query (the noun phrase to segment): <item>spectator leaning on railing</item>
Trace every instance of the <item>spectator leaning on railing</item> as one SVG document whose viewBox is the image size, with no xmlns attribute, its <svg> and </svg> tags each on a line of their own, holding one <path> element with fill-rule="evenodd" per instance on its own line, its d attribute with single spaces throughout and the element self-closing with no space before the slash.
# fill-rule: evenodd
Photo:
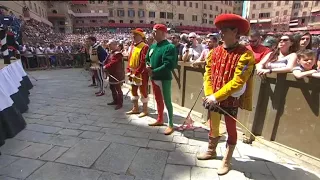
<svg viewBox="0 0 320 180">
<path fill-rule="evenodd" d="M 267 54 L 256 66 L 257 74 L 261 76 L 274 72 L 277 73 L 287 73 L 292 71 L 293 67 L 297 66 L 296 65 L 297 57 L 296 53 L 297 48 L 297 44 L 292 35 L 282 35 L 278 44 L 278 48 L 274 51 Z"/>
<path fill-rule="evenodd" d="M 298 65 L 294 68 L 293 69 L 293 73 L 296 78 L 301 78 L 307 76 L 317 77 L 320 78 L 320 72 L 318 69 L 317 71 L 316 62 L 316 56 L 315 52 L 309 49 L 304 49 L 306 50 L 300 50 L 297 54 L 298 58 L 297 63 Z"/>
</svg>

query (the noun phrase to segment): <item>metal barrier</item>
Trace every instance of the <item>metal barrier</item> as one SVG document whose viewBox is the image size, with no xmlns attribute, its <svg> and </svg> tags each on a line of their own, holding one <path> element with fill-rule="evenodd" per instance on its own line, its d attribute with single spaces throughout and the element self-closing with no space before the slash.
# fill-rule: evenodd
<svg viewBox="0 0 320 180">
<path fill-rule="evenodd" d="M 84 67 L 85 61 L 86 63 L 87 58 L 85 53 L 57 53 L 51 54 L 45 53 L 47 54 L 21 54 L 21 58 L 23 65 L 26 70 L 43 70 L 47 69 L 64 68 L 71 68 Z"/>
</svg>

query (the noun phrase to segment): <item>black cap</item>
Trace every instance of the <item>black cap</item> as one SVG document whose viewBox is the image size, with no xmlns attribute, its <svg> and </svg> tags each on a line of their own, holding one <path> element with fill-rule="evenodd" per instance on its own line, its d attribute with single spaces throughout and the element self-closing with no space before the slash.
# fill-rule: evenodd
<svg viewBox="0 0 320 180">
<path fill-rule="evenodd" d="M 0 5 L 0 9 L 3 9 L 7 11 L 10 10 L 5 6 Z"/>
</svg>

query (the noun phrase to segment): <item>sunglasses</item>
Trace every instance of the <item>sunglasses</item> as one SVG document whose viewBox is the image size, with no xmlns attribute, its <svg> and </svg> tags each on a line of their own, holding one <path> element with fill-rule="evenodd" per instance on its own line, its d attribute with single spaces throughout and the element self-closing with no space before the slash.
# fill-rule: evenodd
<svg viewBox="0 0 320 180">
<path fill-rule="evenodd" d="M 188 37 L 191 38 L 196 38 L 194 37 Z"/>
<path fill-rule="evenodd" d="M 251 43 L 257 42 L 257 40 L 249 40 L 250 44 Z"/>
<path fill-rule="evenodd" d="M 290 40 L 288 39 L 280 39 L 280 43 L 281 41 L 286 42 Z"/>
</svg>

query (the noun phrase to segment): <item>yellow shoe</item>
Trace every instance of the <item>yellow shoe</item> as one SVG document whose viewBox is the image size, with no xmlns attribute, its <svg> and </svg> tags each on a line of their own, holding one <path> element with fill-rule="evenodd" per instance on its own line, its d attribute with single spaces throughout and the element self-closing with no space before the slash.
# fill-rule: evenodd
<svg viewBox="0 0 320 180">
<path fill-rule="evenodd" d="M 156 122 L 148 124 L 150 126 L 163 126 L 165 124 L 162 122 L 156 121 Z"/>
<path fill-rule="evenodd" d="M 165 135 L 169 135 L 173 133 L 174 131 L 173 127 L 167 127 L 165 131 L 164 132 Z"/>
</svg>

